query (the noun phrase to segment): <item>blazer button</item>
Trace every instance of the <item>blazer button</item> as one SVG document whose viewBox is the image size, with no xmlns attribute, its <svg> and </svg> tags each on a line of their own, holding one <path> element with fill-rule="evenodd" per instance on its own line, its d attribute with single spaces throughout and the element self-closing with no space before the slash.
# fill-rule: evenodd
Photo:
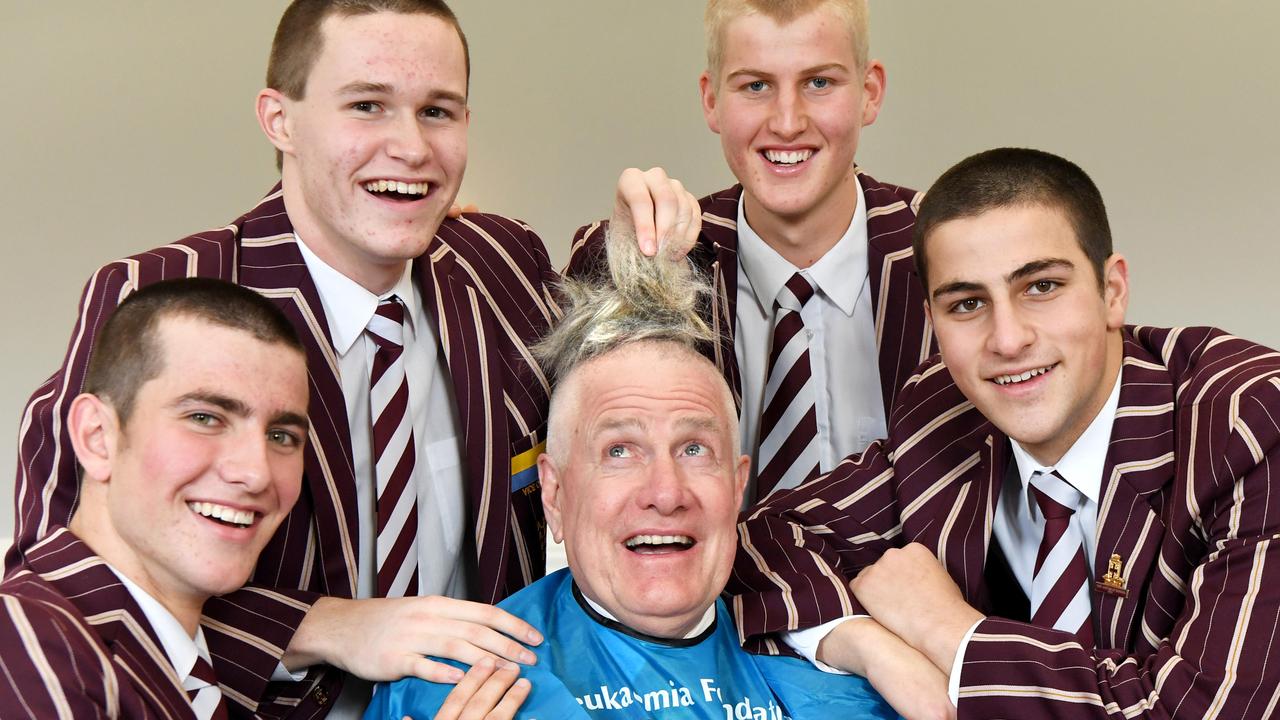
<svg viewBox="0 0 1280 720">
<path fill-rule="evenodd" d="M 327 705 L 330 700 L 327 690 L 323 687 L 318 686 L 315 690 L 313 694 L 315 701 L 320 705 Z"/>
</svg>

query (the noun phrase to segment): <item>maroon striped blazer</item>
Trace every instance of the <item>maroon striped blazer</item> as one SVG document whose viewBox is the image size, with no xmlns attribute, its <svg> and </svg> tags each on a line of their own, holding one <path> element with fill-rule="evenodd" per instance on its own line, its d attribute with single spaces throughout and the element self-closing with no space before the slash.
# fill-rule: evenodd
<svg viewBox="0 0 1280 720">
<path fill-rule="evenodd" d="M 1126 328 L 1120 396 L 1101 487 L 1094 577 L 1105 575 L 1111 554 L 1121 555 L 1127 597 L 1092 592 L 1096 647 L 1082 648 L 1069 634 L 995 616 L 980 623 L 964 658 L 958 709 L 961 717 L 1275 718 L 1280 686 L 1280 498 L 1280 353 L 1210 328 Z M 903 390 L 891 419 L 888 438 L 808 484 L 771 497 L 740 524 L 741 545 L 730 584 L 741 634 L 756 644 L 777 650 L 770 635 L 861 611 L 845 583 L 890 547 L 918 541 L 933 550 L 973 606 L 990 613 L 994 594 L 985 572 L 996 504 L 1011 456 L 1008 440 L 965 399 L 938 358 L 923 365 Z"/>
<path fill-rule="evenodd" d="M 0 717 L 78 720 L 85 718 L 154 718 L 160 720 L 195 718 L 189 699 L 159 640 L 140 607 L 107 564 L 66 528 L 58 528 L 28 550 L 25 559 L 0 586 Z"/>
<path fill-rule="evenodd" d="M 868 220 L 868 263 L 883 400 L 887 416 L 897 394 L 917 366 L 936 351 L 931 327 L 924 311 L 924 292 L 913 265 L 912 234 L 916 213 L 923 194 L 913 190 L 880 182 L 858 169 L 858 177 L 866 201 Z M 738 278 L 737 209 L 743 186 L 737 185 L 701 199 L 703 229 L 689 257 L 711 279 L 714 294 L 707 313 L 709 323 L 721 340 L 708 354 L 723 372 L 737 403 L 741 404 L 741 381 L 734 348 Z M 601 271 L 603 261 L 606 221 L 584 226 L 575 233 L 570 259 L 564 273 L 570 277 L 582 277 Z"/>
<path fill-rule="evenodd" d="M 5 561 L 8 569 L 22 562 L 22 552 L 55 527 L 68 522 L 77 502 L 78 483 L 75 461 L 63 423 L 70 403 L 82 386 L 90 346 L 109 314 L 132 290 L 163 279 L 199 276 L 225 279 L 253 289 L 274 300 L 294 324 L 307 349 L 310 383 L 310 431 L 301 498 L 263 553 L 246 589 L 208 601 L 204 623 L 216 671 L 232 704 L 268 717 L 323 715 L 340 685 L 339 672 L 317 668 L 304 683 L 269 684 L 269 677 L 310 604 L 320 596 L 353 597 L 357 575 L 357 508 L 350 434 L 335 355 L 322 305 L 299 251 L 278 185 L 258 206 L 231 224 L 101 267 L 87 283 L 64 365 L 32 397 L 22 418 L 16 488 L 16 540 Z M 538 237 L 525 225 L 494 215 L 470 214 L 444 223 L 413 271 L 424 302 L 439 332 L 462 423 L 468 506 L 472 508 L 478 600 L 494 603 L 544 573 L 544 525 L 537 482 L 512 490 L 513 460 L 543 441 L 549 384 L 527 350 L 560 312 L 550 289 L 558 278 Z"/>
</svg>

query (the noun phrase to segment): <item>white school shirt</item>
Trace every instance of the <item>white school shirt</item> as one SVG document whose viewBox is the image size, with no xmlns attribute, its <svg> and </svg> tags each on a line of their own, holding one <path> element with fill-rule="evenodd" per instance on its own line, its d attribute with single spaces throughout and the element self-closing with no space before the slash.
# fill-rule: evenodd
<svg viewBox="0 0 1280 720">
<path fill-rule="evenodd" d="M 821 473 L 829 471 L 846 456 L 862 451 L 869 443 L 887 435 L 869 280 L 867 213 L 863 191 L 856 179 L 857 208 L 841 239 L 804 273 L 815 285 L 817 293 L 800 311 L 809 339 L 812 384 L 814 388 Z M 790 277 L 799 269 L 782 257 L 751 228 L 745 214 L 744 199 L 738 202 L 738 283 L 736 312 L 735 349 L 742 385 L 741 431 L 742 445 L 754 459 L 746 498 L 753 498 L 758 463 L 759 434 L 774 321 L 774 299 Z"/>
</svg>

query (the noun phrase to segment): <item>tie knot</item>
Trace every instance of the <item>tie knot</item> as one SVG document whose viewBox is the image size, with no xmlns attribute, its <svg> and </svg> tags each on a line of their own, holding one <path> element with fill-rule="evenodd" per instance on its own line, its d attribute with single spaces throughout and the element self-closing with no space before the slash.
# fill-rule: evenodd
<svg viewBox="0 0 1280 720">
<path fill-rule="evenodd" d="M 197 655 L 193 666 L 189 674 L 187 681 L 183 683 L 188 692 L 193 694 L 203 688 L 217 685 L 216 677 L 212 668 L 208 661 Z"/>
<path fill-rule="evenodd" d="M 1080 493 L 1055 472 L 1049 473 L 1036 472 L 1029 481 L 1037 504 L 1046 520 L 1068 518 L 1073 515 L 1079 503 Z"/>
<path fill-rule="evenodd" d="M 801 273 L 795 272 L 780 291 L 777 297 L 775 304 L 779 307 L 794 311 L 798 311 L 814 296 L 815 290 L 810 280 Z"/>
<path fill-rule="evenodd" d="M 405 310 L 404 306 L 397 296 L 392 296 L 380 302 L 369 322 L 367 330 L 380 345 L 390 345 L 398 347 L 403 346 L 403 326 L 405 318 Z"/>
</svg>

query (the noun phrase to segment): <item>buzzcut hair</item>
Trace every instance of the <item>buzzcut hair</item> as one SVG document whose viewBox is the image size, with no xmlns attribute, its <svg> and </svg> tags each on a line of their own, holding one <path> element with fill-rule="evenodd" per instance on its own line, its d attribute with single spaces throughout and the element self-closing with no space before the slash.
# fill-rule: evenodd
<svg viewBox="0 0 1280 720">
<path fill-rule="evenodd" d="M 858 73 L 865 73 L 869 60 L 869 10 L 867 0 L 708 0 L 704 16 L 704 27 L 707 57 L 707 70 L 713 86 L 719 86 L 724 47 L 724 34 L 728 25 L 732 20 L 746 15 L 761 14 L 780 24 L 788 23 L 821 7 L 830 7 L 843 20 L 851 35 Z"/>
<path fill-rule="evenodd" d="M 225 281 L 203 278 L 187 278 L 159 282 L 145 287 L 128 296 L 117 308 L 96 337 L 88 365 L 83 390 L 109 403 L 114 409 L 122 427 L 128 424 L 140 387 L 163 372 L 165 359 L 158 333 L 162 320 L 174 317 L 194 318 L 223 327 L 248 333 L 258 340 L 306 355 L 305 349 L 291 323 L 273 303 L 252 290 Z"/>
<path fill-rule="evenodd" d="M 1079 166 L 1061 157 L 1039 150 L 1024 148 L 997 148 L 968 157 L 944 172 L 924 196 L 914 225 L 913 248 L 915 267 L 923 283 L 928 284 L 927 238 L 938 226 L 953 220 L 972 218 L 996 209 L 1039 205 L 1061 211 L 1072 227 L 1078 243 L 1092 267 L 1100 289 L 1103 285 L 1103 267 L 1113 252 L 1112 238 L 1103 198 L 1096 185 Z"/>
<path fill-rule="evenodd" d="M 462 45 L 469 92 L 470 61 L 468 41 L 454 13 L 444 0 L 294 0 L 284 12 L 275 32 L 266 72 L 266 85 L 293 100 L 305 99 L 306 86 L 312 69 L 323 48 L 324 35 L 322 29 L 323 22 L 330 16 L 349 17 L 385 12 L 403 14 L 422 14 L 442 19 L 455 29 Z M 282 153 L 276 151 L 277 169 L 282 167 Z"/>
</svg>

